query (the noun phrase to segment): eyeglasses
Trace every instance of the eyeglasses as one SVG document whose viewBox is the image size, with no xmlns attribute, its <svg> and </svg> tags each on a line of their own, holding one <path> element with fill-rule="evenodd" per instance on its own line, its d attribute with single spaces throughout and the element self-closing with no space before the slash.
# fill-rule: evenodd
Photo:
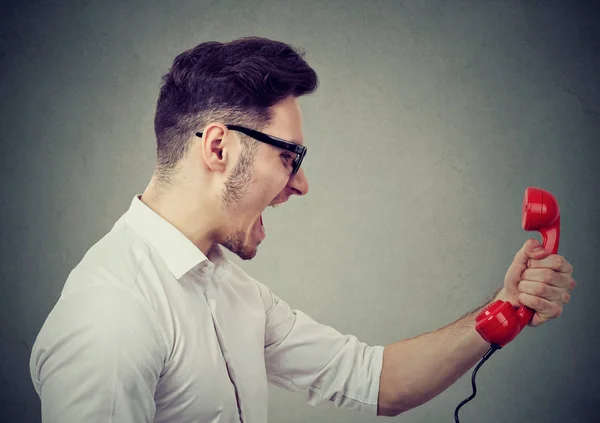
<svg viewBox="0 0 600 423">
<path fill-rule="evenodd" d="M 242 133 L 252 138 L 265 143 L 290 152 L 297 153 L 292 164 L 292 175 L 294 175 L 298 172 L 307 150 L 305 146 L 300 145 L 251 129 L 236 125 L 224 125 L 229 129 Z M 203 132 L 197 132 L 195 136 L 202 137 Z"/>
</svg>

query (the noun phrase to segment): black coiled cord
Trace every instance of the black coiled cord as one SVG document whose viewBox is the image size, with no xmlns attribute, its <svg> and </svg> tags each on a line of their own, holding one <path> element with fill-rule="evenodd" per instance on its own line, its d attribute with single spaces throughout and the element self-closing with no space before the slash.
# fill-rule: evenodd
<svg viewBox="0 0 600 423">
<path fill-rule="evenodd" d="M 498 345 L 492 344 L 490 349 L 486 353 L 475 368 L 473 372 L 471 381 L 473 390 L 473 393 L 467 398 L 460 403 L 455 410 L 454 414 L 455 422 L 459 423 L 458 412 L 461 407 L 475 397 L 477 391 L 476 390 L 475 378 L 477 372 L 484 362 L 497 350 L 503 348 Z"/>
</svg>

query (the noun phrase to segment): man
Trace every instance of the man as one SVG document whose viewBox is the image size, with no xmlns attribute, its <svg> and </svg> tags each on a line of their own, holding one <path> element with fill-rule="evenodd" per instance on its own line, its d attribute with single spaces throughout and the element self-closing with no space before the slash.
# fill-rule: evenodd
<svg viewBox="0 0 600 423">
<path fill-rule="evenodd" d="M 227 43 L 207 42 L 179 55 L 164 78 L 156 109 L 157 168 L 145 191 L 134 198 L 128 210 L 70 273 L 59 299 L 42 328 L 33 347 L 30 366 L 33 383 L 41 399 L 43 422 L 237 422 L 254 423 L 267 422 L 267 381 L 304 394 L 311 405 L 326 401 L 367 413 L 393 416 L 424 403 L 450 386 L 482 357 L 489 346 L 473 328 L 477 310 L 440 330 L 385 346 L 370 346 L 315 321 L 289 305 L 222 255 L 221 245 L 245 260 L 253 258 L 266 235 L 261 214 L 267 206 L 284 203 L 293 195 L 306 195 L 309 186 L 301 165 L 305 152 L 298 98 L 317 89 L 317 76 L 301 55 L 287 44 L 260 38 L 246 38 Z M 517 253 L 495 298 L 534 308 L 533 327 L 559 316 L 575 285 L 570 264 L 562 256 L 545 253 L 536 241 L 530 239 Z"/>
</svg>

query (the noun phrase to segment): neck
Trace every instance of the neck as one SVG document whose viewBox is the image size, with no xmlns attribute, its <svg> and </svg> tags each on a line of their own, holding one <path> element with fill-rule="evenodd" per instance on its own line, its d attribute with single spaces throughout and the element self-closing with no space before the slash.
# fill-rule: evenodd
<svg viewBox="0 0 600 423">
<path fill-rule="evenodd" d="M 159 182 L 156 172 L 141 196 L 141 201 L 182 233 L 200 249 L 203 254 L 207 256 L 217 237 L 219 227 L 218 214 L 214 212 L 214 204 L 210 204 L 207 195 L 203 196 L 198 194 L 199 188 L 186 185 L 185 181 L 179 181 L 166 186 Z"/>
</svg>

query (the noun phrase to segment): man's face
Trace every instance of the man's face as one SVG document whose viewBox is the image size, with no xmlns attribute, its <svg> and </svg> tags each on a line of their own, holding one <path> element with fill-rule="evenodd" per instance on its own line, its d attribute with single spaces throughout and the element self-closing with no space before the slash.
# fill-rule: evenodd
<svg viewBox="0 0 600 423">
<path fill-rule="evenodd" d="M 295 154 L 264 143 L 259 143 L 257 149 L 251 152 L 245 151 L 239 158 L 225 185 L 223 197 L 224 205 L 232 219 L 226 237 L 219 243 L 244 260 L 249 260 L 256 255 L 258 246 L 266 236 L 262 217 L 262 213 L 266 207 L 286 202 L 291 195 L 305 195 L 308 190 L 308 183 L 301 167 L 295 175 L 291 175 L 291 165 Z M 274 107 L 274 117 L 271 125 L 261 130 L 265 133 L 298 144 L 303 144 L 301 111 L 297 99 L 291 98 Z"/>
</svg>

